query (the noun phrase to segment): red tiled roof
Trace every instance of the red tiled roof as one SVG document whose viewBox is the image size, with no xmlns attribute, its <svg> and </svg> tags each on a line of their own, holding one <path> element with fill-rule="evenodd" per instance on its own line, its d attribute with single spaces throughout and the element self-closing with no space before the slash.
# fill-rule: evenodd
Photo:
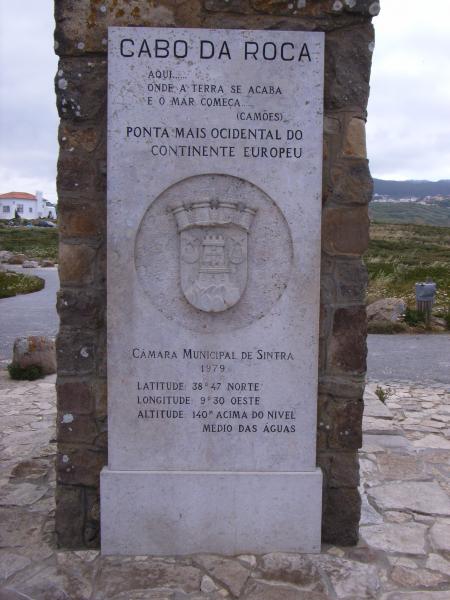
<svg viewBox="0 0 450 600">
<path fill-rule="evenodd" d="M 0 194 L 0 199 L 19 199 L 36 200 L 36 196 L 32 194 L 21 192 L 9 192 L 4 194 Z"/>
</svg>

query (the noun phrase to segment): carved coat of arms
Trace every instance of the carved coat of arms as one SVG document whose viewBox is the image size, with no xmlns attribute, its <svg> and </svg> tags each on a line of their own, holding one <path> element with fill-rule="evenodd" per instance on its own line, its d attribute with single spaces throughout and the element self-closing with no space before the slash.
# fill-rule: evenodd
<svg viewBox="0 0 450 600">
<path fill-rule="evenodd" d="M 235 305 L 241 297 L 247 283 L 247 270 L 248 236 L 256 211 L 245 204 L 220 201 L 203 201 L 175 206 L 172 210 L 177 226 L 180 239 L 180 277 L 182 290 L 187 300 L 197 309 L 207 312 L 221 312 Z"/>
</svg>

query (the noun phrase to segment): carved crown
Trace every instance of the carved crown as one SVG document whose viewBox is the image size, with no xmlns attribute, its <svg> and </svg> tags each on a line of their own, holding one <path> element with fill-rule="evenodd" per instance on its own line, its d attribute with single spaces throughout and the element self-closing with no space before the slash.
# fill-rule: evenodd
<svg viewBox="0 0 450 600">
<path fill-rule="evenodd" d="M 199 201 L 189 205 L 183 204 L 173 207 L 171 211 L 175 218 L 179 232 L 192 227 L 200 226 L 235 225 L 243 229 L 248 232 L 250 228 L 257 211 L 244 204 L 225 201 Z"/>
</svg>

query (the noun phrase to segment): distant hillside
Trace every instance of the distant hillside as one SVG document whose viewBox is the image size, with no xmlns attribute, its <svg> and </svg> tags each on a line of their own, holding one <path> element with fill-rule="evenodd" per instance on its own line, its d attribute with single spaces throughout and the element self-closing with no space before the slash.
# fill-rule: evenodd
<svg viewBox="0 0 450 600">
<path fill-rule="evenodd" d="M 450 227 L 450 207 L 435 205 L 425 205 L 409 202 L 372 202 L 369 206 L 370 221 L 382 223 L 397 223 L 406 224 L 429 225 L 444 227 Z"/>
<path fill-rule="evenodd" d="M 450 195 L 450 180 L 441 180 L 436 182 L 422 180 L 392 181 L 388 180 L 374 179 L 374 193 L 388 196 L 392 198 L 405 198 L 414 197 L 418 198 L 426 196 L 446 195 Z"/>
</svg>

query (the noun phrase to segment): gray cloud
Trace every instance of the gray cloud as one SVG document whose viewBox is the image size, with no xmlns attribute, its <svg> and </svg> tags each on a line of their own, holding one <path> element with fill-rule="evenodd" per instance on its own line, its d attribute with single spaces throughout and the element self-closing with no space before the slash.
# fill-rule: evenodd
<svg viewBox="0 0 450 600">
<path fill-rule="evenodd" d="M 450 178 L 450 79 L 450 60 L 448 26 L 450 15 L 450 3 L 446 0 L 433 0 L 432 10 L 427 9 L 422 0 L 384 0 L 381 13 L 374 21 L 376 36 L 376 43 L 371 80 L 371 94 L 368 111 L 368 149 L 372 174 L 376 177 L 398 179 L 439 179 Z"/>
<path fill-rule="evenodd" d="M 1 143 L 0 150 L 0 170 L 2 193 L 13 190 L 32 192 L 41 189 L 49 200 L 56 200 L 55 184 L 57 151 L 57 130 L 58 120 L 53 89 L 53 79 L 57 66 L 57 59 L 53 50 L 53 2 L 49 0 L 0 0 L 0 114 Z"/>
<path fill-rule="evenodd" d="M 450 17 L 450 2 L 446 0 L 433 0 L 433 10 L 426 9 L 423 0 L 383 0 L 381 14 L 374 19 L 376 39 L 368 114 L 368 147 L 372 174 L 377 177 L 401 179 L 407 178 L 428 179 L 450 178 L 450 78 L 450 59 L 448 29 Z M 57 59 L 53 51 L 53 0 L 0 0 L 0 127 L 1 131 L 0 162 L 1 192 L 15 190 L 32 192 L 41 188 L 49 199 L 56 200 L 57 120 L 52 80 L 57 68 Z"/>
</svg>

